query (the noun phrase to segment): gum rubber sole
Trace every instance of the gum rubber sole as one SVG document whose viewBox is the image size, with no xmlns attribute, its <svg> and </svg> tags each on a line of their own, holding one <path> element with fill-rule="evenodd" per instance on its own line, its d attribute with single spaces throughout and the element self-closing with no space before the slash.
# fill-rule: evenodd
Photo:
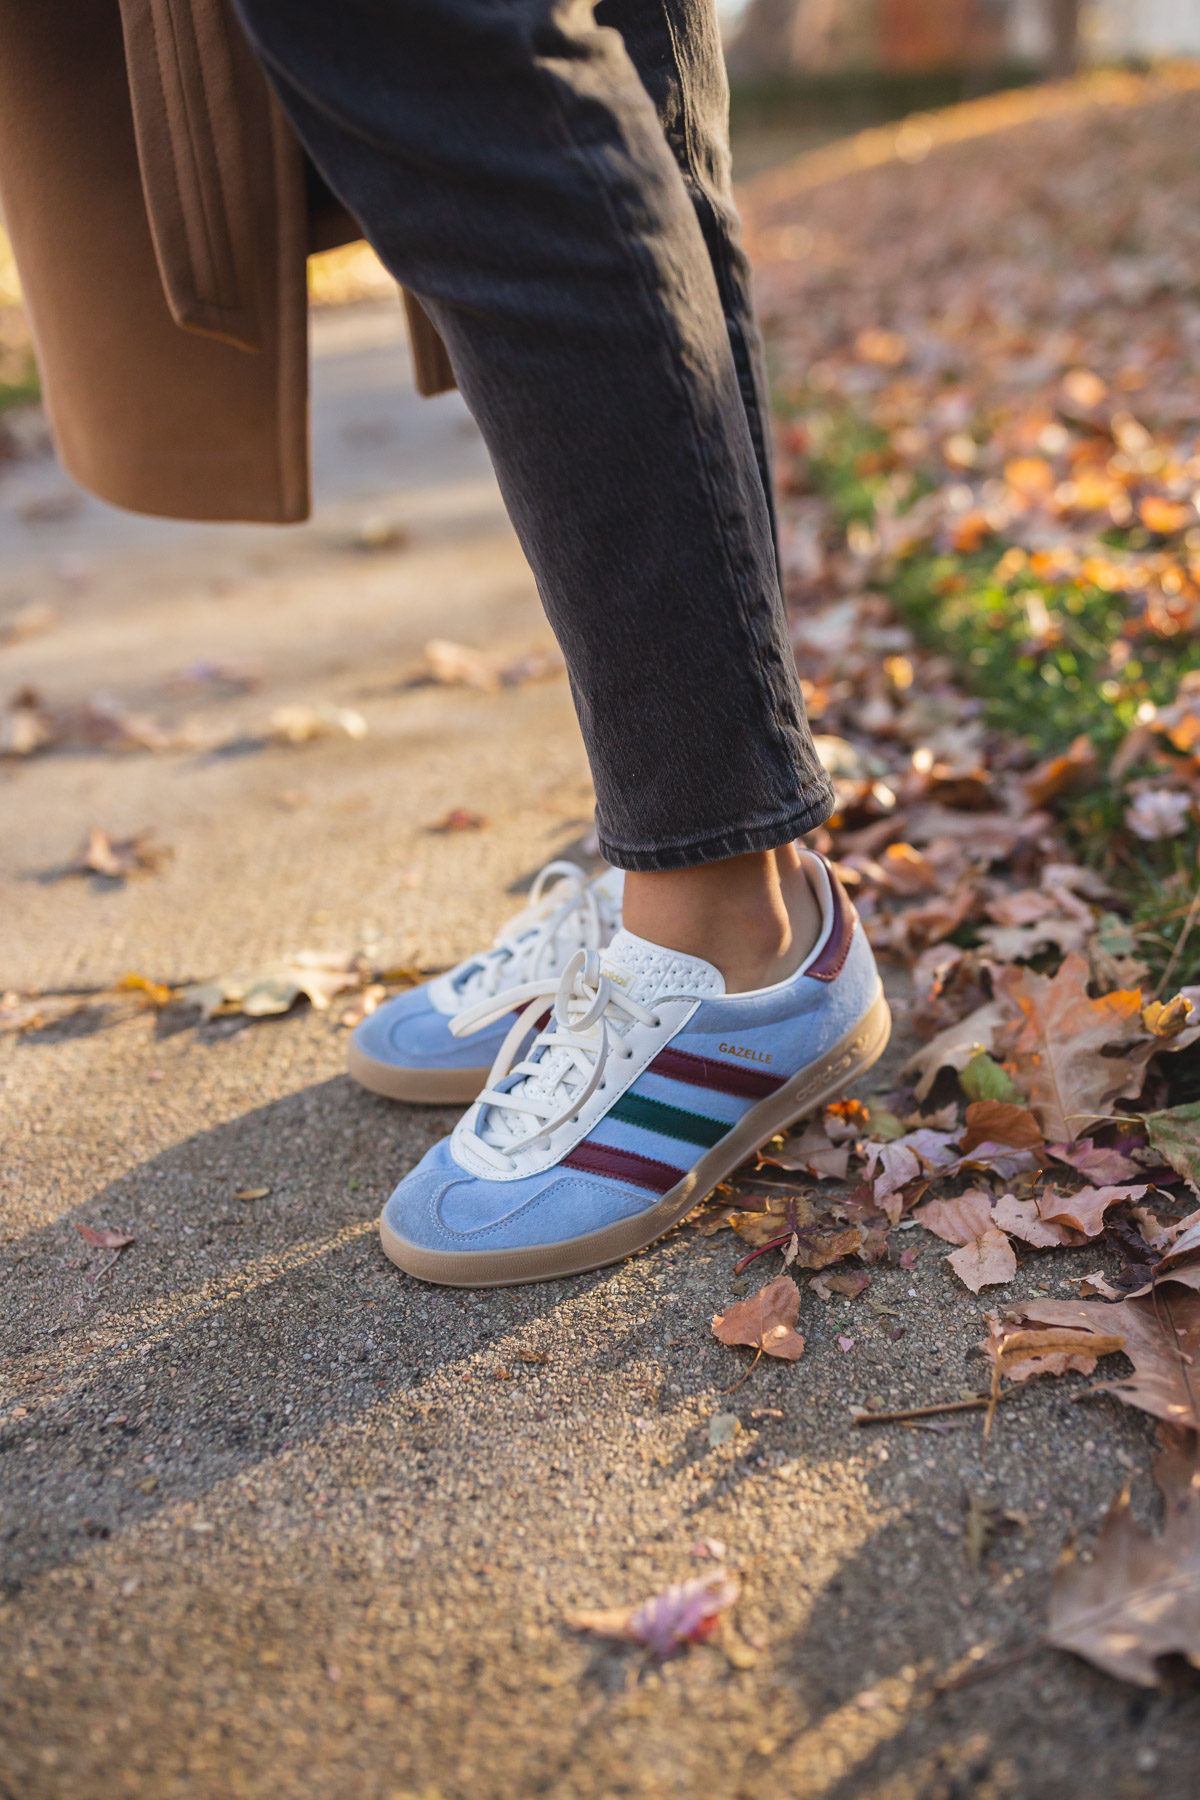
<svg viewBox="0 0 1200 1800">
<path fill-rule="evenodd" d="M 347 1069 L 354 1080 L 371 1091 L 386 1098 L 424 1105 L 467 1105 L 476 1098 L 488 1081 L 489 1067 L 447 1070 L 395 1067 L 368 1056 L 351 1040 L 347 1050 Z"/>
<path fill-rule="evenodd" d="M 831 1050 L 746 1115 L 721 1141 L 704 1155 L 679 1183 L 643 1212 L 597 1231 L 555 1244 L 490 1251 L 450 1253 L 415 1246 L 398 1235 L 381 1215 L 380 1236 L 384 1253 L 406 1273 L 439 1285 L 479 1288 L 522 1284 L 585 1272 L 616 1262 L 648 1246 L 687 1214 L 766 1140 L 835 1097 L 875 1063 L 887 1045 L 891 1027 L 890 1011 L 881 989 L 863 1018 Z"/>
</svg>

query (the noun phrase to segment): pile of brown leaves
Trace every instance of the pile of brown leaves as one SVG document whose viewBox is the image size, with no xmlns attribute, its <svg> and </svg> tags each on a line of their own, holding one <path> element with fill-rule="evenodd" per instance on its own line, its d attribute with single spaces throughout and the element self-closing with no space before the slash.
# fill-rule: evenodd
<svg viewBox="0 0 1200 1800">
<path fill-rule="evenodd" d="M 1179 929 L 1151 973 L 1125 889 L 1080 857 L 1062 808 L 1081 788 L 1113 783 L 1123 845 L 1156 844 L 1194 830 L 1200 789 L 1200 676 L 1184 672 L 1166 706 L 1139 689 L 1141 645 L 1189 647 L 1200 626 L 1200 394 L 1194 354 L 1200 225 L 1192 175 L 1200 112 L 1195 69 L 1102 79 L 1074 96 L 991 101 L 987 132 L 933 130 L 919 158 L 864 141 L 861 170 L 843 150 L 761 179 L 749 197 L 749 238 L 784 397 L 800 396 L 783 444 L 783 549 L 796 658 L 838 808 L 816 844 L 835 861 L 879 956 L 908 970 L 912 1003 L 893 1008 L 920 1039 L 894 1092 L 839 1102 L 766 1148 L 692 1216 L 701 1233 L 732 1231 L 748 1248 L 738 1268 L 778 1254 L 783 1270 L 712 1322 L 719 1341 L 795 1361 L 801 1355 L 799 1270 L 817 1300 L 868 1294 L 875 1270 L 916 1260 L 895 1232 L 914 1223 L 947 1243 L 947 1273 L 974 1292 L 1005 1288 L 1023 1264 L 1090 1245 L 1098 1258 L 1071 1301 L 1027 1300 L 989 1318 L 990 1396 L 948 1404 L 987 1410 L 1030 1379 L 1092 1374 L 1104 1358 L 1128 1359 L 1099 1386 L 1177 1434 L 1162 1480 L 1169 1514 L 1162 1539 L 1145 1539 L 1120 1503 L 1089 1566 L 1065 1565 L 1057 1581 L 1049 1637 L 1131 1680 L 1154 1681 L 1157 1656 L 1181 1652 L 1200 1667 L 1200 1375 L 1200 1070 L 1200 990 L 1176 985 L 1197 908 L 1194 870 L 1156 898 Z M 1025 656 L 1049 699 L 1069 684 L 1077 594 L 1115 595 L 1120 629 L 1089 666 L 1121 726 L 1113 739 L 1080 731 L 1037 763 L 1024 741 L 989 724 L 964 668 L 894 611 L 887 582 L 918 545 L 950 571 L 986 552 L 998 595 L 1025 583 Z M 819 433 L 848 416 L 883 444 L 839 471 Z M 1095 743 L 1121 742 L 1107 767 Z M 1136 213 L 1136 253 L 1121 250 Z"/>
</svg>

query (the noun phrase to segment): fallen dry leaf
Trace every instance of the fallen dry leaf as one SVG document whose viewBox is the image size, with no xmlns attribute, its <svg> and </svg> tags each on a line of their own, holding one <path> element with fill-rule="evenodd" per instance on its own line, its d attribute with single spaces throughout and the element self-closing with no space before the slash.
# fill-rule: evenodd
<svg viewBox="0 0 1200 1800">
<path fill-rule="evenodd" d="M 958 1074 L 959 1086 L 969 1101 L 1002 1101 L 1009 1104 L 1019 1104 L 1020 1094 L 1010 1075 L 985 1051 L 978 1051 Z"/>
<path fill-rule="evenodd" d="M 53 629 L 58 621 L 58 613 L 54 607 L 43 601 L 31 601 L 20 607 L 0 622 L 0 644 L 16 644 L 41 635 Z"/>
<path fill-rule="evenodd" d="M 917 1196 L 912 1191 L 912 1184 L 921 1177 L 949 1171 L 956 1162 L 954 1134 L 921 1128 L 888 1142 L 868 1142 L 862 1146 L 865 1159 L 864 1178 L 872 1182 L 874 1203 L 885 1212 L 891 1223 L 898 1223 L 906 1204 L 911 1204 Z"/>
<path fill-rule="evenodd" d="M 1060 1374 L 1070 1370 L 1086 1374 L 1092 1373 L 1099 1357 L 1123 1351 L 1127 1341 L 1121 1333 L 1107 1335 L 1067 1326 L 1024 1329 L 1002 1326 L 996 1313 L 988 1316 L 989 1336 L 979 1346 L 992 1362 L 994 1371 L 1016 1384 L 1043 1374 Z"/>
<path fill-rule="evenodd" d="M 799 1268 L 820 1270 L 841 1261 L 844 1257 L 862 1250 L 864 1243 L 863 1230 L 856 1225 L 839 1227 L 828 1221 L 821 1221 L 794 1233 L 795 1243 L 792 1259 Z"/>
<path fill-rule="evenodd" d="M 830 1302 L 834 1293 L 846 1298 L 856 1298 L 869 1288 L 871 1277 L 867 1270 L 836 1270 L 828 1267 L 809 1282 L 810 1289 L 823 1301 Z"/>
<path fill-rule="evenodd" d="M 981 928 L 978 938 L 989 956 L 1002 963 L 1012 963 L 1030 960 L 1049 947 L 1063 952 L 1082 951 L 1090 938 L 1090 923 L 1074 918 L 1049 917 L 1028 925 L 1016 926 L 992 926 Z"/>
<path fill-rule="evenodd" d="M 1049 1325 L 1076 1327 L 1106 1337 L 1123 1334 L 1126 1354 L 1134 1364 L 1133 1375 L 1100 1384 L 1104 1391 L 1171 1424 L 1200 1427 L 1200 1385 L 1194 1372 L 1200 1344 L 1200 1294 L 1170 1290 L 1160 1287 L 1153 1296 L 1125 1300 L 1029 1301 L 1006 1309 L 1006 1318 L 1023 1327 Z"/>
<path fill-rule="evenodd" d="M 788 1276 L 780 1275 L 746 1300 L 736 1303 L 723 1313 L 714 1315 L 711 1329 L 720 1342 L 730 1346 L 745 1345 L 767 1355 L 791 1361 L 798 1360 L 805 1348 L 805 1340 L 795 1329 L 799 1314 L 800 1294 L 795 1282 Z"/>
<path fill-rule="evenodd" d="M 1097 1185 L 1114 1185 L 1132 1179 L 1142 1172 L 1139 1164 L 1135 1162 L 1118 1147 L 1096 1145 L 1090 1137 L 1073 1144 L 1048 1144 L 1046 1150 L 1055 1160 L 1075 1169 Z"/>
<path fill-rule="evenodd" d="M 1064 754 L 1052 756 L 1037 766 L 1027 777 L 1025 783 L 1026 792 L 1032 805 L 1039 808 L 1059 798 L 1068 791 L 1082 785 L 1095 776 L 1099 761 L 1095 746 L 1088 737 L 1081 735 L 1074 740 Z"/>
<path fill-rule="evenodd" d="M 928 858 L 910 844 L 900 841 L 887 845 L 881 853 L 879 863 L 884 881 L 891 891 L 904 896 L 913 896 L 936 889 L 939 883 L 938 873 Z"/>
<path fill-rule="evenodd" d="M 571 1609 L 563 1614 L 569 1628 L 641 1643 L 659 1660 L 677 1653 L 685 1644 L 702 1642 L 714 1632 L 721 1614 L 736 1602 L 740 1592 L 739 1582 L 724 1570 L 716 1570 L 670 1588 L 636 1606 L 598 1609 Z"/>
<path fill-rule="evenodd" d="M 1028 1103 L 1049 1142 L 1075 1141 L 1095 1122 L 1106 1117 L 1115 1098 L 1136 1094 L 1142 1085 L 1144 1067 L 1155 1044 L 1141 1032 L 1141 992 L 1118 990 L 1093 1001 L 1088 994 L 1089 967 L 1083 955 L 1069 954 L 1052 980 L 1025 968 L 1005 967 L 997 972 L 997 987 L 1004 1001 L 1021 1016 L 1005 1033 L 1016 1068 L 1016 1079 L 1028 1092 Z M 1119 1044 L 1123 1055 L 1101 1054 Z"/>
<path fill-rule="evenodd" d="M 318 1011 L 327 1009 L 335 995 L 362 986 L 366 976 L 357 959 L 341 960 L 312 952 L 300 952 L 293 959 L 267 964 L 252 972 L 219 977 L 183 988 L 178 997 L 185 1003 L 199 1007 L 204 1021 L 213 1017 L 218 1011 L 239 1012 L 251 1018 L 285 1013 L 303 994 Z"/>
<path fill-rule="evenodd" d="M 92 827 L 67 872 L 74 874 L 96 874 L 112 880 L 124 880 L 133 875 L 150 873 L 160 868 L 174 854 L 169 847 L 154 845 L 150 833 L 139 833 L 127 838 L 114 839 L 98 828 Z"/>
<path fill-rule="evenodd" d="M 966 1286 L 976 1293 L 986 1286 L 1002 1284 L 1012 1279 L 1016 1272 L 1016 1258 L 1009 1240 L 1002 1231 L 990 1227 L 974 1240 L 951 1253 L 946 1259 Z"/>
<path fill-rule="evenodd" d="M 187 741 L 161 725 L 150 715 L 131 713 L 113 696 L 98 694 L 82 705 L 65 709 L 53 717 L 54 741 L 59 744 L 73 745 L 119 753 L 147 750 L 157 752 L 185 746 Z"/>
<path fill-rule="evenodd" d="M 387 988 L 384 984 L 376 982 L 362 989 L 339 1014 L 338 1023 L 342 1028 L 352 1029 L 373 1013 L 387 997 Z"/>
<path fill-rule="evenodd" d="M 846 1099 L 833 1102 L 826 1106 L 823 1116 L 826 1132 L 831 1142 L 838 1144 L 855 1141 L 868 1135 L 869 1111 L 862 1101 L 855 1099 Z"/>
<path fill-rule="evenodd" d="M 997 1001 L 990 1001 L 939 1032 L 929 1043 L 911 1056 L 904 1066 L 903 1074 L 918 1076 L 914 1090 L 918 1100 L 925 1100 L 941 1068 L 963 1070 L 981 1052 L 991 1053 L 995 1049 L 997 1034 L 1012 1018 L 1007 1008 Z"/>
<path fill-rule="evenodd" d="M 96 1229 L 76 1221 L 76 1229 L 89 1245 L 95 1248 L 119 1250 L 132 1245 L 135 1241 L 134 1236 L 106 1227 Z"/>
<path fill-rule="evenodd" d="M 1184 1657 L 1193 1667 L 1200 1667 L 1200 1463 L 1195 1432 L 1155 1464 L 1155 1474 L 1165 1498 L 1163 1532 L 1153 1536 L 1132 1518 L 1128 1489 L 1117 1498 L 1104 1521 L 1090 1562 L 1080 1562 L 1072 1545 L 1062 1556 L 1054 1576 L 1046 1636 L 1049 1643 L 1085 1658 L 1114 1677 L 1151 1688 L 1160 1680 L 1160 1659 L 1173 1654 Z"/>
<path fill-rule="evenodd" d="M 991 1195 L 982 1189 L 972 1188 L 955 1198 L 930 1200 L 914 1211 L 913 1217 L 920 1224 L 944 1240 L 963 1247 L 974 1242 L 993 1226 Z"/>
<path fill-rule="evenodd" d="M 1067 1226 L 1089 1238 L 1098 1236 L 1104 1230 L 1104 1215 L 1109 1207 L 1122 1201 L 1137 1201 L 1148 1191 L 1146 1184 L 1127 1187 L 1114 1186 L 1085 1188 L 1070 1196 L 1061 1196 L 1050 1186 L 1037 1199 L 1038 1216 L 1046 1221 Z"/>
<path fill-rule="evenodd" d="M 173 989 L 166 984 L 157 982 L 134 971 L 129 971 L 116 984 L 116 991 L 137 993 L 143 996 L 145 1004 L 159 1010 L 169 1004 L 173 997 Z"/>
<path fill-rule="evenodd" d="M 766 1201 L 765 1210 L 760 1211 L 747 1206 L 747 1210 L 735 1211 L 729 1215 L 728 1223 L 737 1235 L 752 1248 L 760 1247 L 816 1222 L 817 1214 L 809 1198 L 801 1192 L 784 1196 L 774 1196 Z M 755 1199 L 762 1196 L 745 1195 L 745 1203 Z"/>
<path fill-rule="evenodd" d="M 992 1221 L 997 1228 L 1037 1248 L 1057 1247 L 1076 1244 L 1083 1241 L 1081 1234 L 1060 1223 L 1049 1223 L 1041 1217 L 1036 1201 L 1022 1200 L 1007 1192 L 995 1200 L 992 1209 Z"/>
<path fill-rule="evenodd" d="M 441 685 L 460 685 L 486 691 L 542 680 L 561 673 L 566 665 L 557 647 L 536 649 L 507 659 L 474 650 L 449 640 L 434 639 L 425 645 L 426 678 Z"/>
<path fill-rule="evenodd" d="M 488 692 L 499 687 L 499 673 L 494 661 L 481 653 L 449 640 L 432 639 L 425 646 L 424 653 L 426 658 L 428 679 L 441 685 L 462 685 Z"/>
<path fill-rule="evenodd" d="M 15 694 L 0 719 L 0 755 L 19 757 L 28 756 L 54 742 L 56 733 L 54 720 L 44 706 L 38 693 L 30 688 L 23 688 Z"/>
<path fill-rule="evenodd" d="M 1150 1145 L 1176 1172 L 1184 1177 L 1194 1192 L 1200 1194 L 1200 1101 L 1150 1113 L 1144 1117 Z"/>
<path fill-rule="evenodd" d="M 269 718 L 269 734 L 279 742 L 290 745 L 300 745 L 322 737 L 341 734 L 358 741 L 368 734 L 368 726 L 362 715 L 353 709 L 327 703 L 316 705 L 296 703 L 276 708 Z"/>
<path fill-rule="evenodd" d="M 760 1161 L 786 1170 L 803 1171 L 818 1179 L 844 1180 L 847 1173 L 850 1151 L 848 1142 L 831 1143 L 823 1118 L 819 1115 L 806 1122 L 802 1130 L 787 1137 L 777 1149 L 768 1148 L 760 1152 Z"/>
<path fill-rule="evenodd" d="M 488 822 L 483 815 L 464 808 L 454 808 L 439 820 L 428 827 L 429 832 L 440 834 L 483 829 Z"/>
<path fill-rule="evenodd" d="M 1042 1131 L 1032 1112 L 1027 1107 L 998 1100 L 978 1100 L 969 1105 L 966 1112 L 966 1128 L 959 1145 L 960 1151 L 964 1156 L 980 1145 L 993 1144 L 1018 1148 L 1031 1148 L 1042 1144 Z"/>
<path fill-rule="evenodd" d="M 1187 995 L 1179 993 L 1167 1002 L 1152 1001 L 1142 1009 L 1143 1026 L 1155 1037 L 1168 1040 L 1177 1038 L 1189 1032 L 1196 1017 L 1196 1007 Z"/>
</svg>

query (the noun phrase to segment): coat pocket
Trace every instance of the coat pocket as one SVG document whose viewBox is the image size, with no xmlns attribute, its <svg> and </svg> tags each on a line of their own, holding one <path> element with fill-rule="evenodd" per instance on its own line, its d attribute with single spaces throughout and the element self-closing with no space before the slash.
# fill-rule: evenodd
<svg viewBox="0 0 1200 1800">
<path fill-rule="evenodd" d="M 226 0 L 119 0 L 137 148 L 150 228 L 165 295 L 176 324 L 253 352 L 263 349 L 265 325 L 259 263 L 263 243 L 274 240 L 269 221 L 256 219 L 246 161 L 244 123 L 247 105 L 269 112 L 273 98 Z"/>
</svg>

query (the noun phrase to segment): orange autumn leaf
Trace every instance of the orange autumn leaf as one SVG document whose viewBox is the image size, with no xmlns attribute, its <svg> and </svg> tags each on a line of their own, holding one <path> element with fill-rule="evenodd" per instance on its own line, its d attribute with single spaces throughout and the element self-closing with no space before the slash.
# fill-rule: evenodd
<svg viewBox="0 0 1200 1800">
<path fill-rule="evenodd" d="M 992 533 L 992 527 L 985 512 L 973 508 L 956 518 L 950 532 L 950 540 L 953 549 L 961 554 L 971 554 L 978 551 Z"/>
<path fill-rule="evenodd" d="M 980 1100 L 969 1105 L 966 1112 L 966 1130 L 960 1142 L 960 1151 L 965 1156 L 981 1144 L 992 1143 L 1020 1149 L 1034 1148 L 1043 1142 L 1043 1134 L 1034 1115 L 1027 1107 L 997 1100 Z"/>
<path fill-rule="evenodd" d="M 889 890 L 902 895 L 911 895 L 936 890 L 939 876 L 927 857 L 905 841 L 887 845 L 879 859 Z"/>
<path fill-rule="evenodd" d="M 1028 503 L 1034 503 L 1047 497 L 1057 484 L 1053 466 L 1043 457 L 1020 457 L 1008 460 L 1004 467 L 1004 479 L 1015 496 Z"/>
<path fill-rule="evenodd" d="M 1156 534 L 1166 536 L 1184 529 L 1194 523 L 1196 515 L 1192 507 L 1187 504 L 1173 501 L 1160 496 L 1148 495 L 1141 500 L 1138 507 L 1139 516 L 1147 529 Z"/>
<path fill-rule="evenodd" d="M 879 367 L 896 367 L 903 362 L 908 354 L 907 340 L 897 332 L 881 328 L 866 328 L 858 333 L 854 344 L 855 353 L 860 360 Z"/>
<path fill-rule="evenodd" d="M 805 1340 L 795 1329 L 799 1314 L 800 1294 L 795 1282 L 782 1274 L 746 1300 L 734 1304 L 723 1313 L 714 1315 L 711 1329 L 720 1342 L 730 1346 L 745 1345 L 769 1356 L 791 1361 L 798 1360 L 805 1348 Z"/>
<path fill-rule="evenodd" d="M 1094 745 L 1086 735 L 1081 734 L 1071 744 L 1066 752 L 1050 757 L 1035 767 L 1025 779 L 1025 789 L 1031 804 L 1036 807 L 1044 806 L 1082 783 L 1096 773 L 1099 759 Z"/>
</svg>

